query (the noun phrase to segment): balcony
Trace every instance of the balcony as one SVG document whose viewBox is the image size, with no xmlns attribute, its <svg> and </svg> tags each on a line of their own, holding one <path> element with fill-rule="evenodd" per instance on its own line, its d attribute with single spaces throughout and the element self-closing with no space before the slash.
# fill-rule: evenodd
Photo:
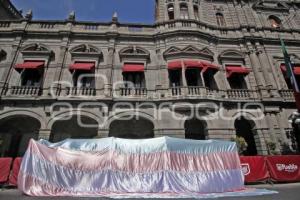
<svg viewBox="0 0 300 200">
<path fill-rule="evenodd" d="M 257 98 L 257 92 L 252 90 L 244 89 L 232 89 L 227 91 L 227 96 L 229 99 L 238 100 L 248 100 Z"/>
<path fill-rule="evenodd" d="M 96 89 L 91 87 L 67 87 L 69 88 L 65 88 L 65 92 L 64 93 L 60 93 L 61 95 L 72 96 L 96 96 Z"/>
<path fill-rule="evenodd" d="M 294 101 L 295 97 L 294 99 L 294 94 L 293 90 L 279 90 L 279 93 L 282 99 L 283 98 L 285 100 L 289 100 Z"/>
<path fill-rule="evenodd" d="M 147 89 L 145 88 L 128 88 L 124 87 L 126 88 L 120 88 L 120 93 L 119 93 L 121 97 L 144 97 L 142 96 L 146 97 L 147 95 Z"/>
<path fill-rule="evenodd" d="M 4 93 L 8 96 L 41 96 L 42 94 L 42 89 L 38 86 L 13 86 L 9 88 L 6 88 Z"/>
</svg>

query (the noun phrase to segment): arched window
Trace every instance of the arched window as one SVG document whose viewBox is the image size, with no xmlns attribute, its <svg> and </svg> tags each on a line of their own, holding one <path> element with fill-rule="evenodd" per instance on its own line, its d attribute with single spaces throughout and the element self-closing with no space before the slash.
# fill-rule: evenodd
<svg viewBox="0 0 300 200">
<path fill-rule="evenodd" d="M 199 18 L 199 11 L 198 6 L 195 5 L 193 8 L 194 10 L 194 16 L 195 20 L 199 20 L 200 16 Z"/>
<path fill-rule="evenodd" d="M 218 26 L 222 27 L 226 26 L 225 20 L 223 14 L 221 13 L 217 13 L 216 16 L 216 18 Z"/>
<path fill-rule="evenodd" d="M 274 16 L 269 16 L 268 20 L 272 28 L 280 28 L 281 24 L 281 21 L 278 17 Z"/>
<path fill-rule="evenodd" d="M 171 5 L 169 5 L 167 9 L 168 13 L 168 16 L 169 20 L 173 20 L 174 18 L 174 7 L 171 3 Z"/>
<path fill-rule="evenodd" d="M 189 19 L 189 15 L 188 8 L 186 4 L 180 4 L 180 18 L 183 19 Z"/>
</svg>

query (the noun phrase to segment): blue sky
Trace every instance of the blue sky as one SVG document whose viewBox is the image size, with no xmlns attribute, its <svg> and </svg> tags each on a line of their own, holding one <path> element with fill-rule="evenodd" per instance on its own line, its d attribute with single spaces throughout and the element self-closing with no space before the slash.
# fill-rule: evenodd
<svg viewBox="0 0 300 200">
<path fill-rule="evenodd" d="M 73 10 L 76 12 L 76 19 L 83 21 L 110 21 L 114 11 L 117 11 L 120 22 L 127 22 L 150 23 L 154 23 L 154 0 L 11 0 L 18 10 L 23 10 L 24 15 L 29 9 L 33 10 L 34 19 L 39 19 L 60 20 L 66 19 L 69 13 Z"/>
</svg>

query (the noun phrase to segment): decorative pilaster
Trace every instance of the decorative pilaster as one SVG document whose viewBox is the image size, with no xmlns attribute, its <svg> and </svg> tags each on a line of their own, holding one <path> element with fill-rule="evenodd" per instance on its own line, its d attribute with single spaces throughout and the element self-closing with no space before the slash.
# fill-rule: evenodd
<svg viewBox="0 0 300 200">
<path fill-rule="evenodd" d="M 98 139 L 102 138 L 106 138 L 109 137 L 109 130 L 105 129 L 98 129 L 97 134 L 98 135 L 94 138 L 100 138 Z"/>
<path fill-rule="evenodd" d="M 185 74 L 186 69 L 184 63 L 183 59 L 181 62 L 182 67 L 181 70 L 182 68 L 181 74 L 182 72 L 182 83 L 183 85 L 182 90 L 182 94 L 183 96 L 188 95 L 188 89 L 187 82 Z"/>
<path fill-rule="evenodd" d="M 49 129 L 40 129 L 38 137 L 38 139 L 42 139 L 50 141 L 48 140 L 50 140 L 51 130 Z"/>
<path fill-rule="evenodd" d="M 279 97 L 278 91 L 276 89 L 277 87 L 276 82 L 273 77 L 273 75 L 272 68 L 267 55 L 264 48 L 258 43 L 256 43 L 257 53 L 257 55 L 259 59 L 263 74 L 266 84 L 266 86 L 270 93 L 272 97 Z"/>
<path fill-rule="evenodd" d="M 65 45 L 61 45 L 60 47 L 60 51 L 59 55 L 56 69 L 54 74 L 53 81 L 55 83 L 57 83 L 51 86 L 53 91 L 52 92 L 52 93 L 55 92 L 54 96 L 58 96 L 60 91 L 61 85 L 59 82 L 60 82 L 62 74 L 63 74 L 64 66 L 65 66 L 65 62 L 68 50 L 67 43 L 69 42 L 65 41 L 69 39 L 65 38 L 64 37 L 64 41 Z"/>
<path fill-rule="evenodd" d="M 180 8 L 178 0 L 175 0 L 174 7 L 174 18 L 176 19 L 180 19 Z"/>
<path fill-rule="evenodd" d="M 276 149 L 275 150 L 276 152 L 280 152 L 280 144 L 279 146 L 277 138 L 273 124 L 272 115 L 271 117 L 272 113 L 270 112 L 266 112 L 265 115 L 266 120 L 269 130 L 269 135 L 272 143 L 273 141 L 276 145 Z M 268 146 L 266 143 L 267 147 L 268 149 Z"/>
<path fill-rule="evenodd" d="M 262 98 L 268 97 L 269 95 L 264 86 L 264 82 L 262 77 L 261 76 L 259 69 L 260 69 L 260 64 L 258 58 L 256 54 L 256 51 L 250 43 L 247 44 L 248 48 L 248 53 L 252 67 L 253 72 L 257 83 L 257 87 L 260 91 Z"/>
</svg>

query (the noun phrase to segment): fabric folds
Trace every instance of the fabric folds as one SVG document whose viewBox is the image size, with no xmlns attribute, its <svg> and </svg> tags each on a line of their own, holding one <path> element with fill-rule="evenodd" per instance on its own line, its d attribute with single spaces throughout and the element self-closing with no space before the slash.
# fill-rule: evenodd
<svg viewBox="0 0 300 200">
<path fill-rule="evenodd" d="M 18 188 L 26 194 L 33 196 L 107 196 L 135 194 L 147 196 L 148 194 L 157 195 L 167 194 L 171 196 L 193 196 L 202 194 L 232 192 L 244 190 L 244 180 L 235 143 L 211 140 L 203 141 L 189 140 L 164 137 L 144 140 L 133 140 L 114 138 L 110 138 L 90 140 L 75 140 L 69 139 L 62 142 L 53 144 L 43 140 L 38 142 L 31 140 L 26 153 L 23 158 L 18 179 Z"/>
</svg>

